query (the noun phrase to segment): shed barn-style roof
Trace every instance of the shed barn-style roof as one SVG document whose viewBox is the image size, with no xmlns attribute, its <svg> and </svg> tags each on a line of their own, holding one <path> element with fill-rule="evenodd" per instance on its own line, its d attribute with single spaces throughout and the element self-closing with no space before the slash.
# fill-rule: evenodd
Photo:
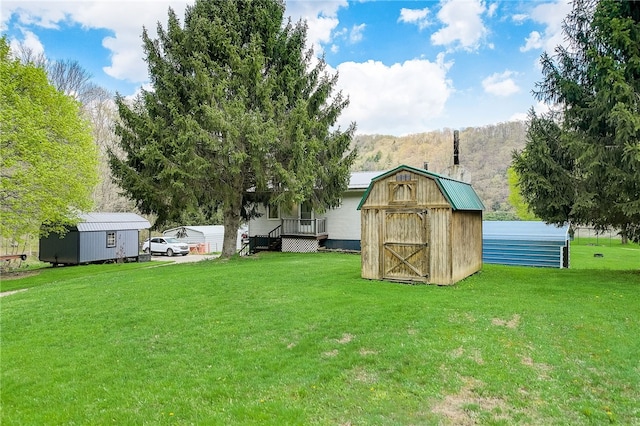
<svg viewBox="0 0 640 426">
<path fill-rule="evenodd" d="M 80 221 L 77 225 L 77 230 L 81 232 L 94 231 L 136 230 L 147 229 L 151 227 L 150 223 L 142 217 L 134 213 L 101 213 L 93 212 L 79 215 Z"/>
<path fill-rule="evenodd" d="M 436 182 L 442 193 L 454 210 L 469 211 L 479 211 L 484 210 L 484 205 L 471 185 L 465 182 L 460 181 L 426 170 L 403 165 L 372 178 L 368 187 L 357 209 L 360 210 L 366 201 L 371 189 L 376 181 L 383 179 L 402 170 L 410 171 L 416 174 L 431 178 Z"/>
</svg>

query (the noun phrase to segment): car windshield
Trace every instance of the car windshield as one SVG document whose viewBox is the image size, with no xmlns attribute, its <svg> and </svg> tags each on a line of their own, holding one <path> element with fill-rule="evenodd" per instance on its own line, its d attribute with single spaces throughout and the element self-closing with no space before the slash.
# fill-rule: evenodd
<svg viewBox="0 0 640 426">
<path fill-rule="evenodd" d="M 179 241 L 175 238 L 165 238 L 166 242 L 169 243 L 179 243 Z"/>
</svg>

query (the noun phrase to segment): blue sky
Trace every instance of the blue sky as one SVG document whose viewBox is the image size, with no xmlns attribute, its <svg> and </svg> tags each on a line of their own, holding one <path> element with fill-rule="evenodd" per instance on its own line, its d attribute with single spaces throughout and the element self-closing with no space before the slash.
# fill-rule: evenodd
<svg viewBox="0 0 640 426">
<path fill-rule="evenodd" d="M 338 87 L 350 98 L 350 104 L 339 119 L 342 127 L 355 120 L 359 133 L 402 135 L 446 128 L 460 129 L 525 118 L 531 106 L 542 111 L 530 92 L 541 77 L 538 60 L 544 50 L 551 52 L 562 41 L 561 21 L 571 9 L 567 0 L 492 1 L 474 0 L 404 1 L 288 0 L 287 16 L 308 21 L 308 41 L 317 54 L 324 54 L 331 71 L 339 73 Z M 132 95 L 148 82 L 141 44 L 142 26 L 154 32 L 158 21 L 166 27 L 168 7 L 172 7 L 181 18 L 189 1 L 159 0 L 41 1 L 23 0 L 19 1 L 3 0 L 0 4 L 0 30 L 14 46 L 21 43 L 52 60 L 76 60 L 92 74 L 95 83 L 124 95 Z"/>
</svg>

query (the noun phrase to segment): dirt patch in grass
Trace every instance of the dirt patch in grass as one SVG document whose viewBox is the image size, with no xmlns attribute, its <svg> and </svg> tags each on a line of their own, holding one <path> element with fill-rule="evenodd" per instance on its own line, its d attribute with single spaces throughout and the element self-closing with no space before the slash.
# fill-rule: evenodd
<svg viewBox="0 0 640 426">
<path fill-rule="evenodd" d="M 0 275 L 0 279 L 4 281 L 13 280 L 24 278 L 37 275 L 39 274 L 39 271 L 11 271 L 7 272 L 2 272 Z"/>
<path fill-rule="evenodd" d="M 352 341 L 355 336 L 352 335 L 348 333 L 344 333 L 341 339 L 336 339 L 336 342 L 340 344 L 346 344 Z"/>
<path fill-rule="evenodd" d="M 483 365 L 485 362 L 480 351 L 477 349 L 466 350 L 461 346 L 450 352 L 450 356 L 454 359 L 458 359 L 462 357 L 462 356 L 466 354 L 468 359 L 470 359 L 479 365 Z"/>
<path fill-rule="evenodd" d="M 492 324 L 496 326 L 504 326 L 511 329 L 514 329 L 518 327 L 520 320 L 520 315 L 516 314 L 514 314 L 512 318 L 510 320 L 506 320 L 498 318 L 493 318 L 492 320 Z"/>
<path fill-rule="evenodd" d="M 549 377 L 549 373 L 553 368 L 547 364 L 543 363 L 537 363 L 533 361 L 533 359 L 527 356 L 521 356 L 521 362 L 522 364 L 533 368 L 537 371 L 541 380 L 547 380 Z"/>
<path fill-rule="evenodd" d="M 378 382 L 378 376 L 377 372 L 368 370 L 362 367 L 354 367 L 349 373 L 349 375 L 354 381 L 362 383 L 372 384 Z"/>
<path fill-rule="evenodd" d="M 8 296 L 17 293 L 26 291 L 29 289 L 20 289 L 16 290 L 3 292 L 0 292 L 0 297 Z"/>
<path fill-rule="evenodd" d="M 465 378 L 465 382 L 459 392 L 455 394 L 445 396 L 445 398 L 434 405 L 431 410 L 433 413 L 441 415 L 444 419 L 443 424 L 461 426 L 469 426 L 486 422 L 488 415 L 492 421 L 506 421 L 510 420 L 505 416 L 507 405 L 502 399 L 498 398 L 480 396 L 476 393 L 476 389 L 480 388 L 484 385 L 481 381 L 471 378 Z"/>
<path fill-rule="evenodd" d="M 464 353 L 464 348 L 461 346 L 451 352 L 451 357 L 455 359 L 460 358 Z"/>
</svg>

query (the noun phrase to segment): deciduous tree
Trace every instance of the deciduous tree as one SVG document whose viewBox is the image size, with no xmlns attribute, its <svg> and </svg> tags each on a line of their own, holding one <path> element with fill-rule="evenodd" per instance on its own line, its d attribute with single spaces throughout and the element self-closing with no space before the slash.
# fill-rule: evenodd
<svg viewBox="0 0 640 426">
<path fill-rule="evenodd" d="M 78 213 L 91 209 L 91 193 L 97 180 L 97 153 L 91 137 L 91 130 L 88 123 L 82 116 L 78 102 L 60 92 L 48 82 L 46 73 L 40 68 L 31 64 L 24 64 L 10 56 L 8 45 L 4 36 L 0 41 L 0 146 L 1 150 L 0 221 L 0 233 L 3 237 L 19 239 L 26 234 L 37 234 L 42 224 L 49 224 L 51 230 L 61 231 L 63 225 L 73 223 Z"/>
<path fill-rule="evenodd" d="M 132 104 L 121 97 L 117 98 L 121 123 L 117 128 L 124 156 L 111 155 L 111 165 L 117 181 L 143 212 L 158 214 L 158 225 L 174 220 L 187 210 L 204 212 L 210 215 L 221 208 L 225 229 L 223 256 L 228 257 L 235 253 L 238 227 L 242 219 L 252 215 L 251 205 L 258 199 L 274 205 L 310 201 L 317 210 L 336 206 L 346 186 L 355 153 L 349 151 L 354 125 L 343 131 L 333 126 L 348 101 L 334 91 L 337 76 L 327 74 L 324 61 L 315 59 L 306 46 L 306 24 L 283 22 L 284 3 L 274 0 L 198 0 L 186 10 L 183 25 L 170 8 L 166 30 L 159 23 L 157 40 L 150 38 L 147 29 L 142 30 L 152 89 L 143 91 Z"/>
<path fill-rule="evenodd" d="M 564 30 L 569 46 L 556 48 L 554 57 L 546 53 L 541 58 L 543 78 L 534 92 L 538 99 L 555 106 L 558 110 L 542 115 L 531 114 L 526 148 L 514 156 L 514 167 L 519 176 L 519 184 L 523 195 L 535 214 L 548 222 L 558 223 L 568 221 L 578 224 L 592 225 L 598 229 L 613 227 L 619 229 L 624 236 L 640 239 L 640 2 L 612 0 L 575 0 L 571 14 L 565 19 Z"/>
<path fill-rule="evenodd" d="M 508 200 L 510 205 L 514 208 L 516 217 L 521 220 L 525 220 L 529 221 L 538 219 L 531 211 L 528 204 L 527 204 L 522 196 L 518 180 L 518 176 L 512 166 L 507 169 L 507 179 L 509 190 Z"/>
</svg>

